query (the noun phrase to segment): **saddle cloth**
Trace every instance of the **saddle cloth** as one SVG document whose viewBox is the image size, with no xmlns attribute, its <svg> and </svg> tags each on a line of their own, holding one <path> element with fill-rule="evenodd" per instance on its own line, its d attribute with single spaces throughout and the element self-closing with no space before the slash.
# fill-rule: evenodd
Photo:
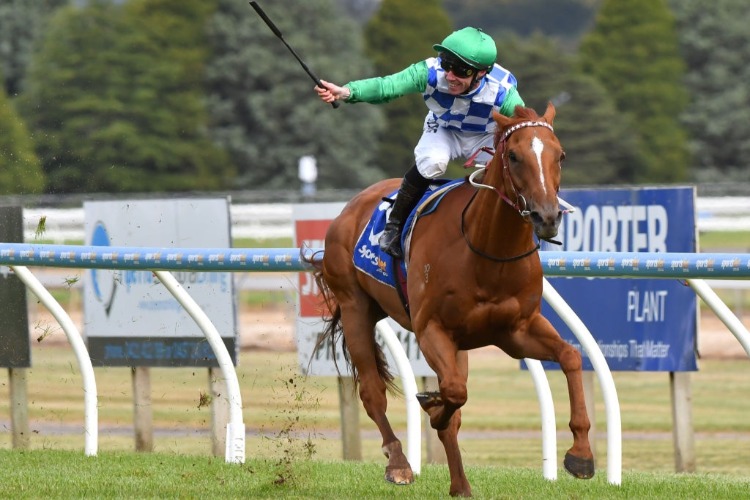
<svg viewBox="0 0 750 500">
<path fill-rule="evenodd" d="M 358 270 L 378 281 L 393 288 L 397 287 L 397 279 L 394 263 L 394 258 L 380 249 L 379 244 L 379 239 L 384 230 L 392 204 L 384 199 L 375 209 L 369 221 L 360 236 L 354 250 L 353 263 Z M 417 219 L 432 212 L 445 194 L 452 189 L 464 183 L 464 178 L 454 180 L 437 180 L 430 185 L 405 222 L 401 240 L 406 256 L 409 247 L 412 231 Z M 407 263 L 405 259 L 398 262 L 403 276 L 407 276 Z M 394 191 L 387 197 L 394 200 L 398 191 Z"/>
</svg>

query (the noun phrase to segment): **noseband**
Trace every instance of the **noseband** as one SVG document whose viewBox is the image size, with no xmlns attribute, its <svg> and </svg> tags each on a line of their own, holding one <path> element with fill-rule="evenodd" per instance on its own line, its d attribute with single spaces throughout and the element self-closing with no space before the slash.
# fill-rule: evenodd
<svg viewBox="0 0 750 500">
<path fill-rule="evenodd" d="M 528 209 L 527 201 L 518 191 L 509 170 L 509 160 L 505 153 L 507 141 L 510 135 L 521 128 L 532 127 L 544 127 L 554 132 L 553 128 L 549 123 L 542 121 L 527 121 L 518 123 L 505 130 L 497 142 L 497 146 L 502 155 L 503 176 L 516 198 L 515 202 L 497 188 L 493 186 L 477 182 L 474 178 L 484 172 L 488 166 L 480 167 L 468 177 L 471 185 L 479 189 L 491 189 L 510 206 L 516 210 L 522 218 L 527 218 L 531 213 Z M 496 257 L 485 253 L 472 245 L 465 232 L 465 214 L 478 192 L 476 191 L 465 207 L 461 215 L 461 231 L 468 246 L 475 253 L 483 257 L 496 262 L 512 262 L 526 257 L 536 252 L 540 247 L 539 241 L 531 250 L 516 256 L 505 258 Z M 493 149 L 485 147 L 480 150 L 492 155 L 496 154 Z M 467 163 L 471 162 L 475 155 Z"/>
</svg>

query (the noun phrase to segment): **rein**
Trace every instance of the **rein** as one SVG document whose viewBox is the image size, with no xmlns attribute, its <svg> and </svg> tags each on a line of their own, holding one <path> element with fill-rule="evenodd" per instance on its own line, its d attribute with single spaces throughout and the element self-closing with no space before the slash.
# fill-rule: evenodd
<svg viewBox="0 0 750 500">
<path fill-rule="evenodd" d="M 543 121 L 524 121 L 516 124 L 505 130 L 498 141 L 499 151 L 503 152 L 502 161 L 504 179 L 509 183 L 512 190 L 515 195 L 516 201 L 514 202 L 503 192 L 496 187 L 480 183 L 474 178 L 486 170 L 486 165 L 481 167 L 469 176 L 469 183 L 476 188 L 491 189 L 504 201 L 511 207 L 517 211 L 522 218 L 528 217 L 530 213 L 526 199 L 518 191 L 510 174 L 508 160 L 504 155 L 505 145 L 510 135 L 521 128 L 530 127 L 544 127 L 554 131 L 551 125 Z M 465 214 L 479 191 L 476 191 L 462 211 L 461 218 L 461 232 L 469 248 L 475 253 L 483 257 L 496 262 L 510 262 L 522 259 L 535 253 L 540 247 L 539 241 L 534 248 L 520 255 L 504 258 L 492 256 L 480 250 L 472 245 L 465 231 Z M 464 166 L 469 167 L 480 152 L 484 152 L 494 155 L 495 151 L 488 147 L 483 147 L 469 158 Z M 562 244 L 554 240 L 544 239 L 552 243 Z"/>
<path fill-rule="evenodd" d="M 476 196 L 478 192 L 477 190 L 464 208 L 461 215 L 461 232 L 469 248 L 475 253 L 487 259 L 497 262 L 510 262 L 522 259 L 536 252 L 540 247 L 539 241 L 534 248 L 522 254 L 515 256 L 506 258 L 496 257 L 488 254 L 473 246 L 465 232 L 465 216 L 466 212 Z"/>
</svg>

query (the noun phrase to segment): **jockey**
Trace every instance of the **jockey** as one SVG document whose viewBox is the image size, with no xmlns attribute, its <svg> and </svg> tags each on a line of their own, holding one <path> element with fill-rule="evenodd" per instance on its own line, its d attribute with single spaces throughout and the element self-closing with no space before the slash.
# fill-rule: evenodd
<svg viewBox="0 0 750 500">
<path fill-rule="evenodd" d="M 517 90 L 517 80 L 509 71 L 495 63 L 497 52 L 494 40 L 479 29 L 467 27 L 449 34 L 442 43 L 432 45 L 438 55 L 416 63 L 395 74 L 350 82 L 342 87 L 326 81 L 321 81 L 322 87 L 314 87 L 320 97 L 327 104 L 339 99 L 349 103 L 366 102 L 376 104 L 384 103 L 410 93 L 422 93 L 428 111 L 424 123 L 422 135 L 414 151 L 416 164 L 406 172 L 379 243 L 381 249 L 396 258 L 404 258 L 400 239 L 404 222 L 433 179 L 444 174 L 451 159 L 460 157 L 467 158 L 484 147 L 492 147 L 496 125 L 492 117 L 493 109 L 506 116 L 512 116 L 516 106 L 525 105 Z M 487 161 L 489 154 L 481 152 L 476 159 Z"/>
</svg>

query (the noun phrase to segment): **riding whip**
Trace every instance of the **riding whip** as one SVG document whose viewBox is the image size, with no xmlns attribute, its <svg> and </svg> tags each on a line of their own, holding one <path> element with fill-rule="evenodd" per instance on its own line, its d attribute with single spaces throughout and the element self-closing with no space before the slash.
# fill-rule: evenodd
<svg viewBox="0 0 750 500">
<path fill-rule="evenodd" d="M 281 40 L 301 65 L 306 72 L 319 87 L 324 88 L 318 77 L 312 72 L 295 51 L 286 41 L 280 31 L 265 13 L 256 1 L 250 1 L 249 3 L 275 35 Z M 331 103 L 334 108 L 338 108 L 339 104 L 336 100 Z"/>
</svg>

